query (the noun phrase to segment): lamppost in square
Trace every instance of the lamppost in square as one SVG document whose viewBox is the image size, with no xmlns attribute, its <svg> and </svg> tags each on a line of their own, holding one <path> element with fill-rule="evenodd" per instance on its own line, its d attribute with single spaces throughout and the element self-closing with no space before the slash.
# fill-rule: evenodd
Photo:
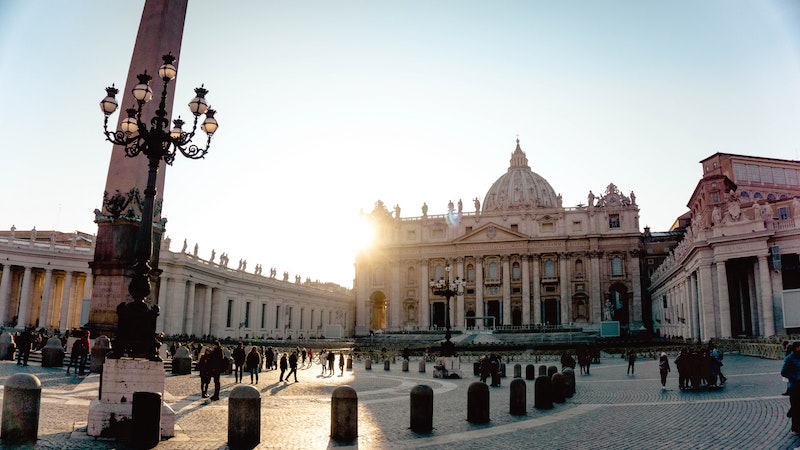
<svg viewBox="0 0 800 450">
<path fill-rule="evenodd" d="M 150 277 L 159 275 L 151 266 L 153 221 L 157 174 L 162 160 L 171 166 L 178 151 L 186 157 L 192 159 L 201 159 L 207 154 L 211 139 L 218 127 L 214 110 L 209 108 L 205 96 L 208 91 L 201 86 L 195 89 L 196 96 L 189 102 L 189 108 L 194 117 L 193 129 L 188 133 L 181 128 L 186 124 L 180 118 L 173 120 L 173 128 L 169 129 L 169 116 L 166 110 L 167 86 L 176 76 L 175 58 L 171 53 L 162 57 L 163 63 L 158 70 L 158 75 L 163 84 L 159 106 L 148 126 L 142 116 L 143 106 L 153 99 L 153 91 L 149 84 L 152 78 L 146 71 L 137 76 L 138 82 L 131 91 L 138 104 L 126 110 L 127 116 L 121 123 L 121 129 L 113 132 L 108 130 L 109 117 L 117 110 L 118 106 L 115 96 L 119 91 L 114 86 L 106 88 L 107 96 L 99 103 L 104 115 L 104 133 L 108 141 L 124 147 L 126 157 L 134 158 L 141 153 L 148 157 L 148 176 L 141 219 L 134 251 L 136 260 L 132 268 L 133 274 L 128 290 L 134 300 L 117 306 L 118 321 L 113 350 L 108 358 L 131 357 L 143 357 L 159 361 L 157 350 L 159 344 L 155 337 L 156 318 L 159 314 L 158 305 L 148 306 L 144 301 L 151 292 Z M 204 149 L 192 143 L 199 119 L 203 114 L 202 130 L 208 135 Z"/>
<path fill-rule="evenodd" d="M 465 281 L 458 277 L 454 280 L 451 280 L 450 273 L 450 264 L 445 267 L 447 279 L 446 281 L 443 277 L 438 280 L 430 282 L 430 286 L 434 295 L 446 297 L 446 304 L 445 327 L 446 328 L 445 341 L 442 345 L 441 356 L 449 357 L 454 356 L 455 350 L 454 345 L 451 341 L 450 306 L 450 299 L 455 296 L 460 296 L 464 294 Z"/>
</svg>

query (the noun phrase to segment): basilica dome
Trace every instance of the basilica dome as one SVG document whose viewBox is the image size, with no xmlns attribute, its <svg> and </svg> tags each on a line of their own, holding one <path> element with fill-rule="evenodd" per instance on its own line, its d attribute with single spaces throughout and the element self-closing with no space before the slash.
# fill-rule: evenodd
<svg viewBox="0 0 800 450">
<path fill-rule="evenodd" d="M 517 146 L 511 157 L 509 170 L 499 178 L 491 187 L 485 196 L 482 208 L 483 213 L 523 210 L 535 208 L 550 208 L 560 206 L 555 192 L 548 181 L 530 169 L 526 155 L 521 149 L 517 138 Z"/>
</svg>

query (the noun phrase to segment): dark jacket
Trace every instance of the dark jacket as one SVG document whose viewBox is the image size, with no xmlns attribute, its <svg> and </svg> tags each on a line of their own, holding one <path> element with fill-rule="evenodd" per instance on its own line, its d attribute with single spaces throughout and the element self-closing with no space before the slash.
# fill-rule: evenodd
<svg viewBox="0 0 800 450">
<path fill-rule="evenodd" d="M 253 368 L 257 368 L 260 366 L 260 362 L 261 358 L 259 353 L 257 352 L 258 351 L 254 352 L 251 351 L 251 352 L 247 354 L 246 361 L 246 365 L 248 369 Z"/>
<path fill-rule="evenodd" d="M 243 365 L 245 362 L 246 355 L 243 347 L 238 347 L 238 346 L 233 350 L 232 355 L 231 355 L 236 365 Z"/>
<path fill-rule="evenodd" d="M 280 361 L 280 369 L 282 370 L 286 370 L 287 368 L 287 359 L 285 354 L 281 356 Z M 296 357 L 295 359 L 295 365 L 296 363 Z"/>
<path fill-rule="evenodd" d="M 223 353 L 221 347 L 216 347 L 216 345 L 212 351 L 210 361 L 212 376 L 218 375 L 228 369 L 226 360 Z"/>
<path fill-rule="evenodd" d="M 210 354 L 208 355 L 202 354 L 197 364 L 196 368 L 202 378 L 210 378 L 212 375 L 213 369 L 211 360 L 213 356 Z"/>
<path fill-rule="evenodd" d="M 292 353 L 289 357 L 289 366 L 290 368 L 295 369 L 297 366 L 297 355 L 296 353 Z"/>
</svg>

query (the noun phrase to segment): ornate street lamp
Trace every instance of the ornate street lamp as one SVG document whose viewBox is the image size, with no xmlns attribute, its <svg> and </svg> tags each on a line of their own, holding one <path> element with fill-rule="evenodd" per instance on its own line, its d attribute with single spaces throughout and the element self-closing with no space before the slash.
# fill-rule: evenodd
<svg viewBox="0 0 800 450">
<path fill-rule="evenodd" d="M 157 353 L 158 343 L 155 338 L 156 319 L 159 314 L 158 306 L 147 307 L 145 300 L 151 291 L 150 280 L 151 275 L 157 275 L 150 265 L 152 254 L 152 233 L 157 174 L 161 160 L 171 166 L 178 150 L 189 159 L 202 159 L 208 151 L 211 138 L 218 128 L 214 110 L 209 108 L 205 98 L 208 91 L 201 86 L 195 89 L 196 97 L 190 101 L 189 108 L 195 119 L 191 132 L 186 132 L 181 128 L 185 124 L 180 118 L 173 120 L 173 128 L 169 130 L 169 121 L 166 109 L 167 86 L 176 76 L 175 58 L 171 53 L 162 57 L 163 63 L 157 72 L 163 84 L 159 106 L 150 122 L 150 127 L 142 120 L 142 108 L 154 97 L 150 84 L 152 77 L 145 72 L 137 75 L 138 83 L 131 91 L 138 104 L 126 110 L 127 116 L 121 123 L 120 130 L 111 133 L 107 127 L 110 115 L 114 113 L 118 106 L 115 96 L 119 91 L 113 86 L 106 88 L 107 96 L 99 103 L 104 115 L 104 132 L 106 139 L 116 145 L 124 146 L 125 155 L 132 158 L 142 153 L 148 158 L 148 177 L 140 226 L 135 247 L 135 262 L 132 268 L 134 272 L 128 290 L 134 300 L 117 306 L 118 320 L 117 331 L 112 354 L 107 357 L 118 358 L 122 356 L 143 357 L 153 360 L 160 360 Z M 205 114 L 201 127 L 208 136 L 205 149 L 192 144 L 199 118 Z"/>
<path fill-rule="evenodd" d="M 465 281 L 458 277 L 453 281 L 450 276 L 450 264 L 446 265 L 447 282 L 443 277 L 436 281 L 431 281 L 430 286 L 434 295 L 446 297 L 446 307 L 445 326 L 446 328 L 445 341 L 442 345 L 441 356 L 449 357 L 454 356 L 455 350 L 454 345 L 451 341 L 450 308 L 450 299 L 455 296 L 460 296 L 464 294 Z"/>
</svg>

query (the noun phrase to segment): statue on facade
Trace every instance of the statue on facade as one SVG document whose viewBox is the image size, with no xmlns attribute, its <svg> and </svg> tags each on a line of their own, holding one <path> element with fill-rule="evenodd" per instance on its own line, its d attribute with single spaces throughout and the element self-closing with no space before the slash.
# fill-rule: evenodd
<svg viewBox="0 0 800 450">
<path fill-rule="evenodd" d="M 427 217 L 428 207 L 426 203 L 424 202 L 422 206 L 422 211 L 423 217 Z"/>
<path fill-rule="evenodd" d="M 215 251 L 213 248 L 211 254 L 209 261 L 211 263 L 213 263 L 215 258 Z"/>
<path fill-rule="evenodd" d="M 295 278 L 295 284 L 300 284 L 301 282 L 301 277 L 300 275 L 296 275 Z"/>
<path fill-rule="evenodd" d="M 450 212 L 454 210 L 454 204 L 451 199 L 448 203 L 448 212 Z"/>
<path fill-rule="evenodd" d="M 9 243 L 11 243 L 15 237 L 15 232 L 16 228 L 12 223 L 12 226 L 10 230 L 10 236 Z"/>
<path fill-rule="evenodd" d="M 55 231 L 51 231 L 50 236 L 50 243 L 52 249 L 55 245 L 56 239 L 56 233 Z"/>
<path fill-rule="evenodd" d="M 196 259 L 198 255 L 198 251 L 199 247 L 197 243 L 196 243 L 194 247 L 194 249 L 193 254 Z"/>
<path fill-rule="evenodd" d="M 241 269 L 242 271 L 246 271 L 247 262 L 246 260 L 242 260 L 242 265 Z"/>
<path fill-rule="evenodd" d="M 717 206 L 715 206 L 712 211 L 712 225 L 718 225 L 722 223 L 722 216 L 720 208 Z"/>
<path fill-rule="evenodd" d="M 241 270 L 242 268 L 242 259 L 240 259 L 238 265 L 237 270 Z"/>
<path fill-rule="evenodd" d="M 399 206 L 399 204 L 396 204 L 394 208 L 395 212 L 395 219 L 400 219 L 400 213 L 401 209 Z"/>
<path fill-rule="evenodd" d="M 185 253 L 188 247 L 188 244 L 186 239 L 184 239 L 183 248 L 182 246 L 181 253 Z"/>
<path fill-rule="evenodd" d="M 636 206 L 636 198 L 634 192 L 635 191 L 631 191 L 630 196 L 630 201 L 632 205 Z"/>
<path fill-rule="evenodd" d="M 595 196 L 591 190 L 590 190 L 588 195 L 587 204 L 589 208 L 594 207 Z"/>
<path fill-rule="evenodd" d="M 609 299 L 607 299 L 605 304 L 604 313 L 604 321 L 609 321 L 613 320 L 613 315 L 614 307 Z"/>
<path fill-rule="evenodd" d="M 283 274 L 283 281 L 288 281 L 289 276 L 288 272 L 285 271 Z"/>
<path fill-rule="evenodd" d="M 560 208 L 562 207 L 563 201 L 562 195 L 560 192 L 557 196 L 556 201 L 557 199 L 557 207 Z"/>
<path fill-rule="evenodd" d="M 476 213 L 480 212 L 480 201 L 477 197 L 472 201 L 474 201 L 475 211 Z"/>
<path fill-rule="evenodd" d="M 458 213 L 461 214 L 463 209 L 463 206 L 462 201 L 463 200 L 459 199 L 458 204 Z"/>
<path fill-rule="evenodd" d="M 31 233 L 30 238 L 31 242 L 35 242 L 37 237 L 37 231 L 35 227 L 33 227 L 31 231 Z"/>
</svg>

